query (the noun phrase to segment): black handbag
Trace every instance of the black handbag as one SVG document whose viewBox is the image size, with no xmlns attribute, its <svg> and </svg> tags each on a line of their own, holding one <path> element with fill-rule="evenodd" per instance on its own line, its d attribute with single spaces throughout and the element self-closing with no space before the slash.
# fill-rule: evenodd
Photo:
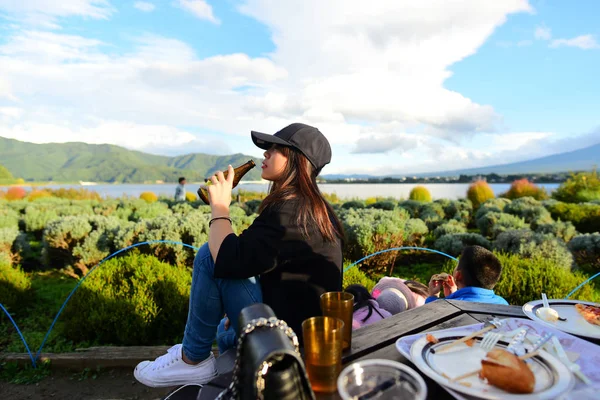
<svg viewBox="0 0 600 400">
<path fill-rule="evenodd" d="M 277 319 L 272 309 L 265 304 L 257 303 L 243 309 L 239 316 L 239 335 L 235 365 L 233 371 L 233 379 L 229 387 L 219 395 L 218 399 L 253 400 L 257 399 L 270 400 L 314 400 L 315 396 L 309 383 L 303 361 L 300 355 L 298 339 L 293 331 L 284 321 Z"/>
</svg>

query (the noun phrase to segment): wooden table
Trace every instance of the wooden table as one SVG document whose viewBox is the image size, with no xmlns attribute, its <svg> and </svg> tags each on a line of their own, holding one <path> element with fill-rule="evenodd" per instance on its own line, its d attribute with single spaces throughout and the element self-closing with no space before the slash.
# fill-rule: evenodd
<svg viewBox="0 0 600 400">
<path fill-rule="evenodd" d="M 352 362 L 369 359 L 386 359 L 400 362 L 409 366 L 421 374 L 428 386 L 428 399 L 454 399 L 451 395 L 435 382 L 421 373 L 414 365 L 397 351 L 395 343 L 398 338 L 422 332 L 433 331 L 474 324 L 487 321 L 493 317 L 506 318 L 511 317 L 526 318 L 520 306 L 506 306 L 441 299 L 418 308 L 401 313 L 379 322 L 356 331 L 353 336 L 351 351 L 342 358 L 344 366 Z M 336 393 L 331 395 L 317 394 L 317 399 L 341 399 Z"/>
<path fill-rule="evenodd" d="M 406 311 L 369 326 L 359 329 L 353 333 L 352 348 L 343 355 L 343 362 L 344 366 L 356 361 L 370 359 L 384 359 L 397 361 L 407 365 L 419 372 L 412 363 L 399 354 L 395 347 L 396 340 L 401 337 L 422 332 L 432 331 L 474 324 L 487 321 L 493 317 L 506 318 L 526 318 L 520 306 L 507 306 L 441 299 L 418 308 Z M 214 399 L 224 388 L 227 384 L 226 375 L 223 379 L 217 378 L 203 388 L 199 396 L 178 397 L 176 400 Z M 453 399 L 450 394 L 432 380 L 422 374 L 428 386 L 428 399 Z M 327 395 L 317 393 L 317 399 L 340 399 L 338 393 Z"/>
</svg>

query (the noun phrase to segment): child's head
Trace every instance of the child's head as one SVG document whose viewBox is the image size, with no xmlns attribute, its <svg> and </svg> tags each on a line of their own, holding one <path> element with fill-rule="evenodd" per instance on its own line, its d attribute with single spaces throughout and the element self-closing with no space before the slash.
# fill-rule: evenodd
<svg viewBox="0 0 600 400">
<path fill-rule="evenodd" d="M 184 177 L 180 177 L 178 180 L 179 184 L 185 184 L 186 182 L 186 178 Z"/>
<path fill-rule="evenodd" d="M 354 284 L 349 286 L 344 290 L 354 296 L 354 311 L 355 311 L 367 305 L 369 300 L 374 300 L 368 290 L 363 286 L 359 284 Z"/>
<path fill-rule="evenodd" d="M 463 251 L 460 257 L 459 263 L 454 271 L 453 276 L 459 288 L 466 287 L 478 287 L 488 289 L 493 289 L 500 278 L 502 270 L 501 264 L 497 257 L 490 251 L 480 246 L 468 246 Z"/>
</svg>

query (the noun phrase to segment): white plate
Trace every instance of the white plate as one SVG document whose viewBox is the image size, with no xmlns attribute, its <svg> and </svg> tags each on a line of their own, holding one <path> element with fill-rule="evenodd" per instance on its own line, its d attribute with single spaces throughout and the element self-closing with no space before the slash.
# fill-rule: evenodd
<svg viewBox="0 0 600 400">
<path fill-rule="evenodd" d="M 542 300 L 531 301 L 525 304 L 522 309 L 525 314 L 531 319 L 535 321 L 562 331 L 579 336 L 595 339 L 600 339 L 600 326 L 594 325 L 589 323 L 579 314 L 575 308 L 575 304 L 582 304 L 600 307 L 600 304 L 582 301 L 557 299 L 553 300 L 548 300 L 551 308 L 555 309 L 562 318 L 566 318 L 567 321 L 548 322 L 540 318 L 536 315 L 536 310 L 543 307 Z"/>
<path fill-rule="evenodd" d="M 485 353 L 479 346 L 479 341 L 471 347 L 461 344 L 450 350 L 437 354 L 431 352 L 431 350 L 465 336 L 469 335 L 471 331 L 465 330 L 445 333 L 438 333 L 434 336 L 441 342 L 435 345 L 428 342 L 425 335 L 411 345 L 411 358 L 416 367 L 440 385 L 480 399 L 499 400 L 554 399 L 571 389 L 574 384 L 574 378 L 570 371 L 557 359 L 551 355 L 543 351 L 537 356 L 532 358 L 530 364 L 536 380 L 534 393 L 528 395 L 518 394 L 511 394 L 484 382 L 476 375 L 459 381 L 470 385 L 470 387 L 448 380 L 481 368 L 481 360 L 485 357 Z M 508 344 L 500 341 L 497 346 L 501 348 Z"/>
</svg>

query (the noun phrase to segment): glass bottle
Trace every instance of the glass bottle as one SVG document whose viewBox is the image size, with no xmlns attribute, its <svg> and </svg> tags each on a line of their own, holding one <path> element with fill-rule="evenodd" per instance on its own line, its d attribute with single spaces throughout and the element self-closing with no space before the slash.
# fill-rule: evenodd
<svg viewBox="0 0 600 400">
<path fill-rule="evenodd" d="M 232 188 L 235 188 L 238 184 L 243 176 L 253 168 L 257 165 L 255 163 L 253 160 L 249 160 L 249 161 L 239 166 L 234 169 L 234 175 L 233 184 Z M 205 204 L 209 205 L 210 203 L 207 189 L 200 187 L 197 192 L 199 196 Z M 206 178 L 205 181 L 207 185 L 210 185 L 212 182 L 210 178 Z M 228 175 L 228 170 L 223 172 L 225 179 Z"/>
</svg>

